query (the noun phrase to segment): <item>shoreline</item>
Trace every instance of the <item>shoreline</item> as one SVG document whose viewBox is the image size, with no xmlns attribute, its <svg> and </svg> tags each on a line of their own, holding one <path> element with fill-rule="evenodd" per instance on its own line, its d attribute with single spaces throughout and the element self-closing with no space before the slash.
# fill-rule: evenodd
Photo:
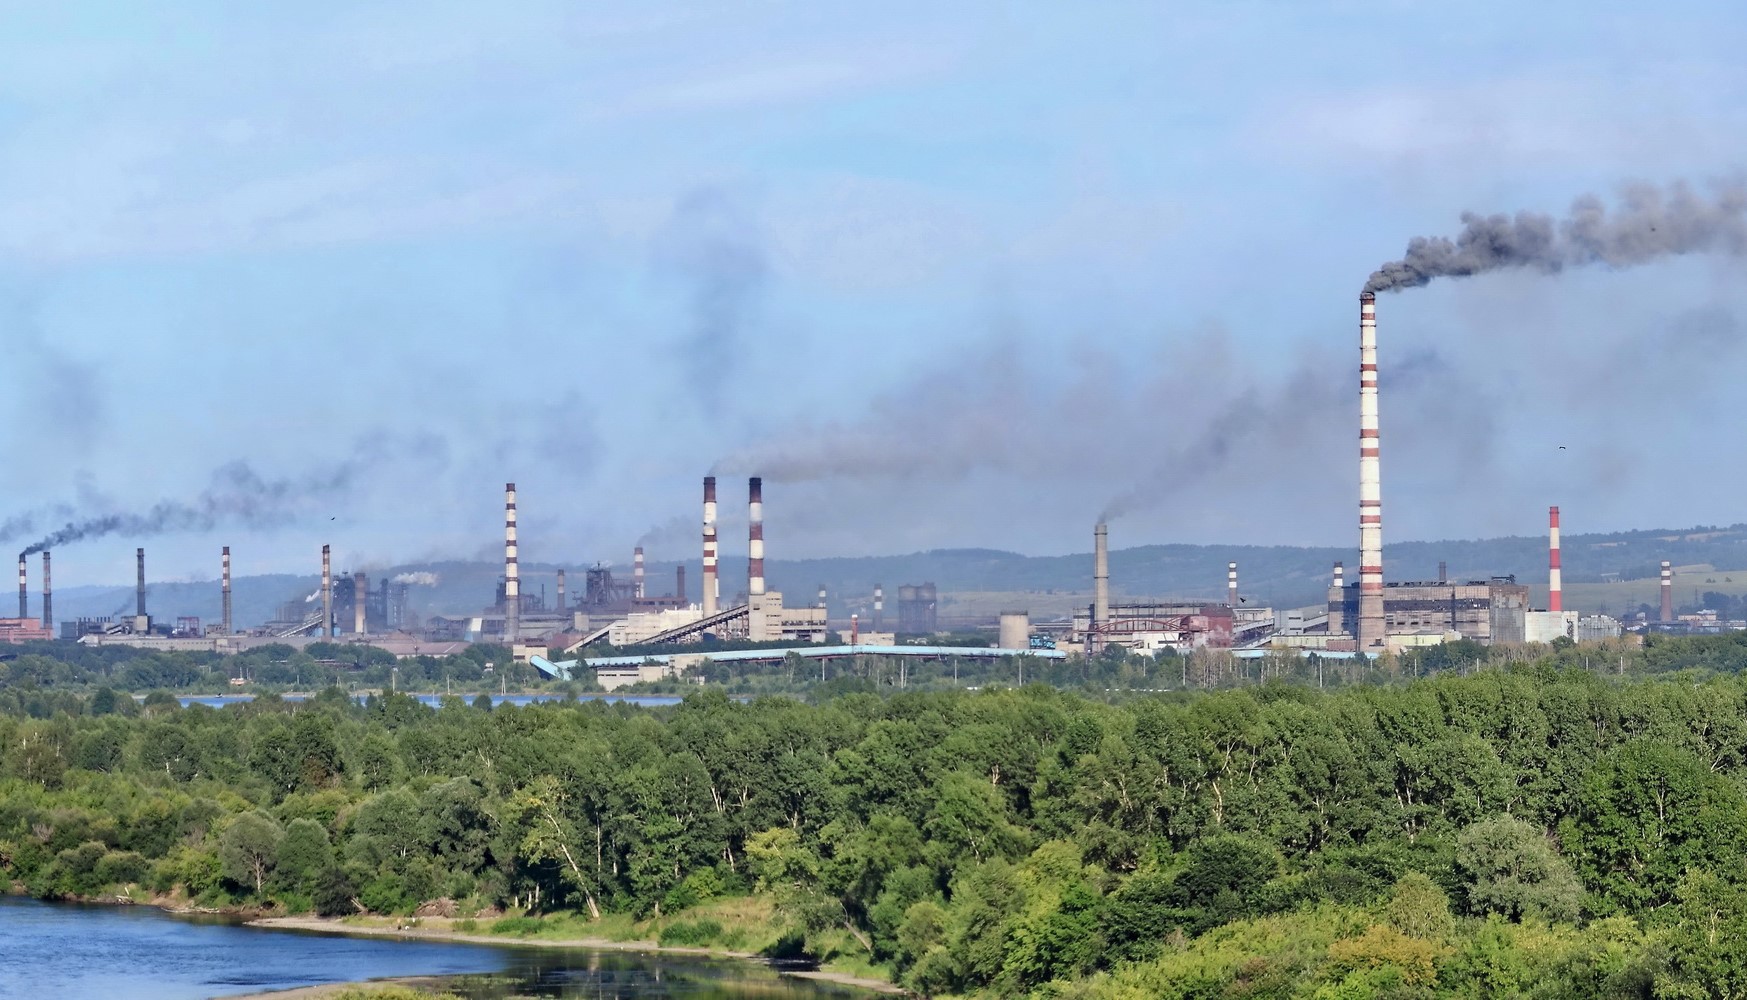
<svg viewBox="0 0 1747 1000">
<path fill-rule="evenodd" d="M 499 947 L 610 951 L 691 956 L 753 962 L 775 968 L 756 953 L 717 948 L 688 946 L 664 946 L 652 941 L 625 941 L 596 937 L 561 938 L 528 938 L 455 931 L 451 929 L 426 926 L 402 928 L 345 923 L 343 919 L 297 916 L 257 917 L 245 921 L 246 927 L 351 936 L 455 942 Z M 904 989 L 887 981 L 826 970 L 774 970 L 780 975 L 858 988 L 888 995 L 908 995 Z M 240 995 L 233 1000 L 256 998 L 316 998 L 322 993 L 303 994 L 283 991 Z M 420 977 L 421 983 L 440 985 L 440 979 Z M 333 984 L 334 990 L 360 984 Z M 327 989 L 320 986 L 299 989 Z"/>
</svg>

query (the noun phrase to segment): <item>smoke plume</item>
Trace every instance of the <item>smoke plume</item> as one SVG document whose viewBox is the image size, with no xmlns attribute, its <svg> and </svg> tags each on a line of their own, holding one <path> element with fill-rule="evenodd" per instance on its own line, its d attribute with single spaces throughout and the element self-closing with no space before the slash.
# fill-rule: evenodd
<svg viewBox="0 0 1747 1000">
<path fill-rule="evenodd" d="M 347 497 L 369 472 L 410 454 L 428 462 L 443 449 L 439 440 L 422 436 L 408 440 L 379 435 L 358 441 L 352 455 L 335 464 L 294 476 L 268 479 L 246 461 L 232 461 L 214 471 L 210 485 L 191 500 L 163 500 L 142 511 L 91 514 L 71 520 L 25 548 L 21 556 L 78 542 L 118 534 L 140 538 L 170 533 L 207 531 L 224 525 L 258 529 L 281 527 L 321 512 L 321 503 Z"/>
<path fill-rule="evenodd" d="M 392 583 L 424 586 L 436 586 L 439 581 L 437 574 L 426 571 L 412 571 L 398 574 L 392 578 Z"/>
<path fill-rule="evenodd" d="M 1563 221 L 1538 213 L 1520 212 L 1513 216 L 1463 213 L 1461 232 L 1454 237 L 1417 237 L 1410 241 L 1403 259 L 1382 265 L 1367 281 L 1365 291 L 1380 292 L 1423 286 L 1435 278 L 1470 276 L 1507 268 L 1527 268 L 1548 273 L 1596 263 L 1620 269 L 1670 255 L 1697 253 L 1747 253 L 1747 186 L 1733 182 L 1716 186 L 1709 200 L 1679 182 L 1664 190 L 1644 183 L 1627 186 L 1612 211 L 1594 194 L 1578 198 Z"/>
<path fill-rule="evenodd" d="M 755 229 L 726 192 L 711 187 L 694 191 L 680 201 L 662 233 L 656 239 L 656 268 L 682 281 L 689 296 L 690 328 L 680 345 L 693 396 L 708 408 L 720 402 L 722 389 L 745 350 L 745 328 L 756 297 L 769 273 L 767 255 L 755 237 Z"/>
</svg>

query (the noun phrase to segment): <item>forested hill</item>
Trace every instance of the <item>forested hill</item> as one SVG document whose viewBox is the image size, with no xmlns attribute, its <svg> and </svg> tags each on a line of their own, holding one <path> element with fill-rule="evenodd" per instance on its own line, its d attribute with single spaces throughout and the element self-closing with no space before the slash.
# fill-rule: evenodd
<svg viewBox="0 0 1747 1000">
<path fill-rule="evenodd" d="M 845 613 L 845 597 L 865 598 L 877 583 L 887 588 L 888 612 L 895 612 L 898 585 L 933 581 L 943 593 L 970 591 L 1025 592 L 1090 591 L 1091 553 L 1035 557 L 992 549 L 942 549 L 905 555 L 769 561 L 767 568 L 773 585 L 809 604 L 821 582 L 830 590 L 834 615 Z M 1356 553 L 1349 548 L 1280 546 L 1150 545 L 1112 551 L 1112 589 L 1118 594 L 1216 597 L 1224 594 L 1226 562 L 1239 561 L 1244 591 L 1276 606 L 1296 606 L 1320 601 L 1336 559 L 1356 569 Z M 1728 526 L 1567 535 L 1564 539 L 1564 572 L 1567 583 L 1655 578 L 1661 559 L 1683 566 L 1708 564 L 1719 569 L 1747 569 L 1747 523 Z M 1434 579 L 1441 559 L 1452 578 L 1469 579 L 1512 573 L 1525 582 L 1543 583 L 1548 562 L 1544 535 L 1484 539 L 1395 543 L 1385 549 L 1390 580 Z M 408 606 L 418 614 L 474 614 L 492 601 L 501 567 L 491 562 L 441 562 L 391 566 L 386 573 L 427 572 L 436 583 L 411 587 Z M 317 576 L 282 575 L 239 577 L 235 584 L 235 619 L 245 625 L 269 619 L 280 603 L 302 599 L 317 588 Z M 215 582 L 152 584 L 149 609 L 160 619 L 192 614 L 212 622 L 219 617 L 219 591 Z M 133 593 L 131 586 L 63 588 L 56 596 L 60 618 L 131 613 Z M 523 562 L 524 590 L 555 597 L 555 563 Z M 673 590 L 673 562 L 650 563 L 648 592 L 661 595 Z M 723 591 L 728 597 L 745 577 L 745 557 L 723 559 Z M 583 565 L 567 566 L 571 594 L 583 589 Z M 690 594 L 697 596 L 701 572 L 696 562 L 687 566 Z M 620 563 L 614 573 L 627 576 L 630 568 Z M 373 582 L 385 571 L 370 567 Z"/>
</svg>

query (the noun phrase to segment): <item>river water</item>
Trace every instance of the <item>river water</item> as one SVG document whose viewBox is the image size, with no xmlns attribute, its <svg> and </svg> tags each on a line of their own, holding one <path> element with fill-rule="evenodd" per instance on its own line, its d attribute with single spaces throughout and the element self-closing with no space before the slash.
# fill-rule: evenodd
<svg viewBox="0 0 1747 1000">
<path fill-rule="evenodd" d="M 867 996 L 864 992 L 784 977 L 753 963 L 623 953 L 485 946 L 299 933 L 246 927 L 224 919 L 188 919 L 145 907 L 79 906 L 0 897 L 0 998 L 34 1000 L 199 1000 L 326 983 L 398 976 L 461 975 L 448 989 L 474 1000 L 515 997 L 680 998 L 687 1000 L 816 1000 Z"/>
</svg>

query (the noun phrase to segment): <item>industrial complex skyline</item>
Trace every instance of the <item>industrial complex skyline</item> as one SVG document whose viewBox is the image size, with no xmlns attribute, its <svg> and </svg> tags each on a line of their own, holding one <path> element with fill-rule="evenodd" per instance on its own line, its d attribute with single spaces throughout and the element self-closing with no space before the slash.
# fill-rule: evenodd
<svg viewBox="0 0 1747 1000">
<path fill-rule="evenodd" d="M 251 571 L 304 572 L 322 543 L 347 567 L 494 556 L 494 485 L 516 480 L 531 498 L 519 525 L 530 559 L 588 565 L 645 542 L 653 558 L 696 557 L 698 474 L 763 475 L 783 506 L 780 557 L 876 555 L 950 546 L 1083 553 L 1092 521 L 1109 513 L 1124 547 L 1148 543 L 1311 544 L 1354 548 L 1352 306 L 1359 285 L 1417 236 L 1455 235 L 1463 212 L 1564 214 L 1586 194 L 1611 205 L 1633 181 L 1715 195 L 1747 162 L 1747 108 L 1729 41 L 1747 14 L 1722 4 L 1670 3 L 1650 20 L 1552 4 L 1509 17 L 1336 5 L 1103 6 L 1094 12 L 892 5 L 853 15 L 784 4 L 730 13 L 709 5 L 590 6 L 320 8 L 295 18 L 213 5 L 196 16 L 75 4 L 18 12 L 0 56 L 0 395 L 9 460 L 0 470 L 0 536 L 16 551 L 74 522 L 116 520 L 111 537 L 54 548 L 61 586 L 129 581 L 138 544 L 164 579 L 211 578 L 218 545 L 246 546 Z M 1551 504 L 1586 531 L 1737 521 L 1745 472 L 1709 457 L 1744 428 L 1728 391 L 1747 350 L 1740 259 L 1679 254 L 1630 270 L 1509 270 L 1380 297 L 1389 540 L 1536 534 Z"/>
</svg>

